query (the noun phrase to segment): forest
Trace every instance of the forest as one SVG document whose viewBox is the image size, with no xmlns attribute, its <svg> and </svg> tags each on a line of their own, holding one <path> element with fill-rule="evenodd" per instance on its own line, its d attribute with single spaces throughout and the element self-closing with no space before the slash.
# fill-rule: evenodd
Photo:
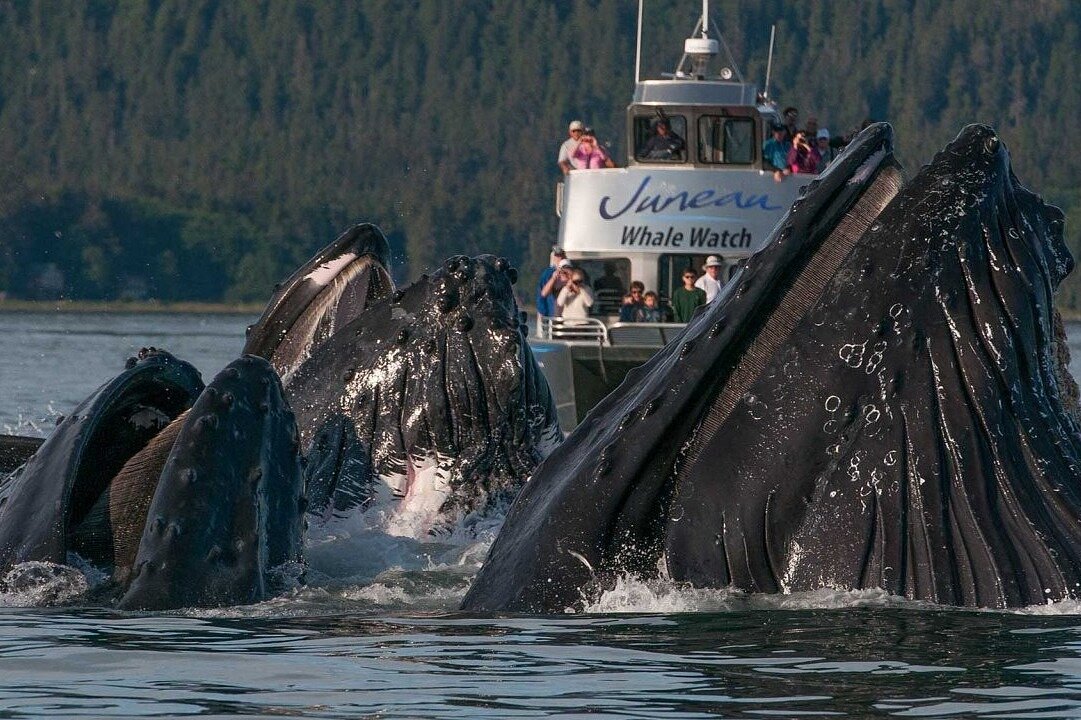
<svg viewBox="0 0 1081 720">
<path fill-rule="evenodd" d="M 488 252 L 506 256 L 522 268 L 525 284 L 535 278 L 558 231 L 554 213 L 555 155 L 571 118 L 585 119 L 622 160 L 623 113 L 633 91 L 636 3 L 631 0 L 438 1 L 332 0 L 2 0 L 0 18 L 0 298 L 255 302 L 268 298 L 273 284 L 354 221 L 380 224 L 391 242 L 396 279 L 412 278 L 451 254 Z M 894 124 L 900 160 L 913 172 L 970 121 L 992 123 L 1010 149 L 1018 179 L 1066 211 L 1069 248 L 1081 259 L 1081 153 L 1073 148 L 1081 106 L 1077 69 L 1081 54 L 1081 3 L 1070 0 L 906 0 L 714 0 L 710 10 L 747 81 L 764 82 L 771 24 L 777 28 L 770 95 L 841 134 L 869 118 Z M 652 0 L 646 2 L 642 75 L 672 71 L 702 5 L 690 0 Z M 1060 290 L 1060 305 L 1081 310 L 1081 278 L 1077 272 Z"/>
</svg>

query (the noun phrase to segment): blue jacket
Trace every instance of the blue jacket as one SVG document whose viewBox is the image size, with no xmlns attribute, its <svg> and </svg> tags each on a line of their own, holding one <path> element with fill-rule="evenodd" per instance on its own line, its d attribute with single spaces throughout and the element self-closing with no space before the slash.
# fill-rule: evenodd
<svg viewBox="0 0 1081 720">
<path fill-rule="evenodd" d="M 556 271 L 556 268 L 551 265 L 544 269 L 540 275 L 537 287 L 536 307 L 539 315 L 553 317 L 556 315 L 556 297 L 554 292 L 547 297 L 542 297 L 541 292 L 544 286 Z"/>
</svg>

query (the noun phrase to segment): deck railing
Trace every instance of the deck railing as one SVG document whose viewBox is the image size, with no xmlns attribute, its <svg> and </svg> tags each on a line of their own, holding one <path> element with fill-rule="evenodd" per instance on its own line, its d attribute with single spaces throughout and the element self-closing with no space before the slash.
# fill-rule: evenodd
<svg viewBox="0 0 1081 720">
<path fill-rule="evenodd" d="M 604 346 L 635 346 L 662 347 L 670 342 L 683 331 L 686 325 L 678 323 L 623 323 L 619 322 L 609 325 L 596 318 L 578 319 L 567 319 L 556 317 L 539 317 L 537 327 L 537 336 L 542 339 L 569 342 L 585 343 Z"/>
</svg>

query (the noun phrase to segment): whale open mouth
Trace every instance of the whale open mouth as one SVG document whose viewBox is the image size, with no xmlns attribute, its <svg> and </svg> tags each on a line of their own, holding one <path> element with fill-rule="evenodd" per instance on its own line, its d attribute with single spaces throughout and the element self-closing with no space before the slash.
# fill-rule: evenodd
<svg viewBox="0 0 1081 720">
<path fill-rule="evenodd" d="M 394 287 L 387 269 L 389 247 L 385 238 L 376 226 L 365 223 L 352 227 L 318 253 L 277 288 L 259 321 L 250 327 L 244 353 L 258 355 L 270 360 L 285 383 L 316 348 L 378 301 L 390 295 Z"/>
<path fill-rule="evenodd" d="M 1004 148 L 991 128 L 971 125 L 906 184 L 893 157 L 890 128 L 882 123 L 868 128 L 801 195 L 767 243 L 684 332 L 601 402 L 524 487 L 463 605 L 468 609 L 560 610 L 582 604 L 583 594 L 615 575 L 663 576 L 700 587 L 733 587 L 754 592 L 787 592 L 822 588 L 881 588 L 898 595 L 964 606 L 1017 606 L 1065 596 L 1081 588 L 1081 492 L 1071 483 L 1081 462 L 1081 432 L 1064 408 L 1062 356 L 1057 353 L 1051 297 L 1073 265 L 1062 239 L 1062 214 L 1016 183 Z"/>
</svg>

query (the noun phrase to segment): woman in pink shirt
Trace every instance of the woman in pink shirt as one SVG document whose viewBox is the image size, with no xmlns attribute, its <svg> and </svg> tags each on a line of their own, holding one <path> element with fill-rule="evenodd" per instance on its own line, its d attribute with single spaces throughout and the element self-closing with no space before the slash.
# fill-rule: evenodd
<svg viewBox="0 0 1081 720">
<path fill-rule="evenodd" d="M 571 157 L 571 162 L 576 169 L 595 169 L 605 167 L 615 167 L 614 163 L 597 141 L 591 128 L 586 128 L 579 142 L 578 146 Z"/>
</svg>

